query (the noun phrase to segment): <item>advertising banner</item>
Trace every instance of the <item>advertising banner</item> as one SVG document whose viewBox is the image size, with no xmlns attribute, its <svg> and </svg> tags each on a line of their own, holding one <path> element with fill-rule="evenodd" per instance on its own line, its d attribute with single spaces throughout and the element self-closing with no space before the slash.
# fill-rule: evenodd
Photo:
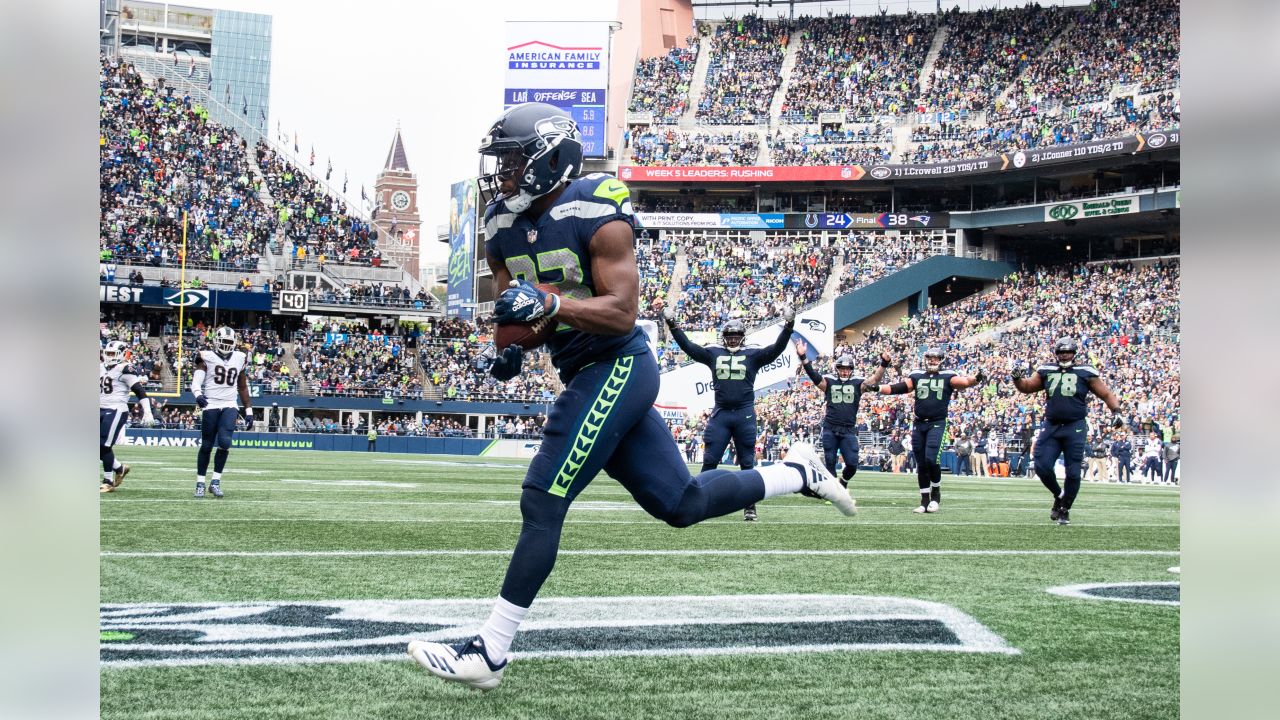
<svg viewBox="0 0 1280 720">
<path fill-rule="evenodd" d="M 655 404 L 665 417 L 674 418 L 679 412 L 698 413 L 712 407 L 714 390 L 711 370 L 702 364 L 690 364 L 661 374 L 658 399 Z M 825 303 L 799 313 L 791 340 L 803 339 L 809 346 L 810 357 L 820 354 L 831 355 L 833 345 L 834 303 Z M 799 367 L 794 347 L 790 344 L 776 361 L 761 369 L 754 387 L 759 390 L 794 378 Z M 776 323 L 748 334 L 745 344 L 754 348 L 768 347 L 775 342 L 781 329 L 781 323 Z M 716 333 L 708 332 L 696 343 L 718 342 Z"/>
<path fill-rule="evenodd" d="M 820 229 L 935 228 L 949 227 L 949 214 L 945 212 L 928 214 L 886 213 L 767 213 L 754 214 L 704 213 L 643 213 L 637 213 L 637 226 L 643 228 L 698 229 Z"/>
<path fill-rule="evenodd" d="M 446 295 L 446 315 L 468 320 L 472 319 L 474 298 L 474 273 L 473 250 L 476 240 L 477 206 L 477 190 L 475 180 L 468 179 L 451 185 L 449 227 L 450 249 Z"/>
<path fill-rule="evenodd" d="M 917 178 L 921 179 L 990 174 L 1107 157 L 1116 157 L 1180 145 L 1180 130 L 1166 130 L 1074 144 L 1013 151 L 992 156 L 929 164 L 897 164 L 834 166 L 747 166 L 725 167 L 696 166 L 674 167 L 620 166 L 617 176 L 624 181 L 641 182 L 744 182 L 879 181 Z"/>
<path fill-rule="evenodd" d="M 1046 205 L 1044 209 L 1046 221 L 1061 221 L 1128 214 L 1139 212 L 1139 197 L 1135 195 L 1126 195 L 1097 199 Z"/>
<path fill-rule="evenodd" d="M 565 110 L 577 122 L 581 132 L 585 157 L 605 157 L 605 114 L 609 72 L 609 30 L 607 22 L 531 22 L 507 21 L 504 108 L 526 102 L 543 102 Z"/>
<path fill-rule="evenodd" d="M 175 307 L 184 306 L 189 309 L 240 310 L 270 311 L 272 307 L 272 297 L 269 293 L 204 289 L 190 289 L 182 290 L 150 285 L 119 285 L 108 283 L 100 283 L 100 303 L 123 303 L 162 307 Z"/>
</svg>

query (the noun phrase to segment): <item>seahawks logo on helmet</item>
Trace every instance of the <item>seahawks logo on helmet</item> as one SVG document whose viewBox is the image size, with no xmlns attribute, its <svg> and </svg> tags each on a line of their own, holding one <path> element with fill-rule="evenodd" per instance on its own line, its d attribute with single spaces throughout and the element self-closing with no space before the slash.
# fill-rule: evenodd
<svg viewBox="0 0 1280 720">
<path fill-rule="evenodd" d="M 527 210 L 534 200 L 553 191 L 565 181 L 578 176 L 582 170 L 583 150 L 576 122 L 562 110 L 544 103 L 523 103 L 507 110 L 493 125 L 480 143 L 481 167 L 477 184 L 487 205 L 501 199 L 509 211 L 519 213 Z M 503 184 L 512 180 L 516 182 L 514 192 L 502 190 Z"/>
</svg>

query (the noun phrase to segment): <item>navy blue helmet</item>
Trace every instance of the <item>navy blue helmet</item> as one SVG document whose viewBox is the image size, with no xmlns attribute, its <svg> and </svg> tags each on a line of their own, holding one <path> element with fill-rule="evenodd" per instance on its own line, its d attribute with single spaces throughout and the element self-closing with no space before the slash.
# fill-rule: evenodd
<svg viewBox="0 0 1280 720">
<path fill-rule="evenodd" d="M 1075 340 L 1070 338 L 1065 337 L 1057 340 L 1054 345 L 1054 352 L 1057 357 L 1059 365 L 1064 368 L 1071 366 L 1078 351 L 1078 346 Z"/>
<path fill-rule="evenodd" d="M 722 342 L 727 349 L 734 350 L 740 348 L 745 340 L 746 330 L 745 324 L 740 320 L 734 319 L 727 322 L 723 327 L 721 334 Z"/>
<path fill-rule="evenodd" d="M 578 126 L 570 115 L 554 106 L 542 103 L 526 103 L 509 108 L 492 126 L 480 144 L 481 165 L 478 183 L 482 199 L 488 204 L 501 198 L 509 210 L 518 213 L 527 210 L 534 200 L 553 191 L 563 182 L 580 174 L 582 169 L 583 151 Z M 515 180 L 516 190 L 504 196 L 500 185 L 508 180 Z"/>
<path fill-rule="evenodd" d="M 848 354 L 843 354 L 835 361 L 835 367 L 837 375 L 841 380 L 846 380 L 853 376 L 855 366 L 855 362 L 853 357 Z"/>
</svg>

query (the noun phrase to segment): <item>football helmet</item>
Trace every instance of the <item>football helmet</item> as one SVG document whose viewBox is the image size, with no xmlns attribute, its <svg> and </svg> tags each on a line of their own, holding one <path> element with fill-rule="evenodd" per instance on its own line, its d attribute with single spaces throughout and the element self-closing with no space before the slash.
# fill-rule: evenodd
<svg viewBox="0 0 1280 720">
<path fill-rule="evenodd" d="M 1072 366 L 1076 355 L 1078 351 L 1078 345 L 1074 339 L 1064 337 L 1057 340 L 1054 345 L 1054 350 L 1059 366 L 1064 369 Z"/>
<path fill-rule="evenodd" d="M 843 354 L 836 360 L 835 367 L 836 373 L 839 379 L 844 380 L 848 380 L 853 376 L 855 364 L 853 357 L 848 354 Z"/>
<path fill-rule="evenodd" d="M 127 346 L 123 341 L 114 340 L 107 343 L 101 350 L 101 358 L 102 362 L 109 366 L 113 366 L 123 361 L 125 357 Z"/>
<path fill-rule="evenodd" d="M 508 109 L 491 127 L 480 143 L 479 151 L 481 158 L 478 186 L 482 198 L 487 205 L 501 198 L 510 212 L 520 213 L 526 211 L 534 200 L 553 191 L 563 182 L 582 173 L 583 149 L 577 124 L 569 114 L 553 106 L 542 103 L 524 103 Z M 513 180 L 515 184 L 515 190 L 504 194 L 502 184 Z"/>
<path fill-rule="evenodd" d="M 727 322 L 723 327 L 721 333 L 721 339 L 724 346 L 730 350 L 736 350 L 741 348 L 745 340 L 746 329 L 744 323 L 740 320 L 735 319 Z"/>
<path fill-rule="evenodd" d="M 940 347 L 930 347 L 924 352 L 925 367 L 928 372 L 939 372 L 945 358 L 945 354 Z"/>
<path fill-rule="evenodd" d="M 226 326 L 218 327 L 214 334 L 213 343 L 215 351 L 223 355 L 228 355 L 236 349 L 236 334 L 234 330 Z"/>
</svg>

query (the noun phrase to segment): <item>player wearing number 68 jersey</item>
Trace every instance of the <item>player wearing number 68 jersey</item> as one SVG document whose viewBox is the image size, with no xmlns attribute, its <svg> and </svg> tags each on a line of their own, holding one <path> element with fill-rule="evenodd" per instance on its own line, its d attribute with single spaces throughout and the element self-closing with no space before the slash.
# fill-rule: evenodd
<svg viewBox="0 0 1280 720">
<path fill-rule="evenodd" d="M 1092 366 L 1074 364 L 1078 348 L 1074 339 L 1061 338 L 1053 345 L 1057 363 L 1043 364 L 1028 376 L 1024 367 L 1016 367 L 1012 372 L 1013 384 L 1018 391 L 1029 394 L 1044 390 L 1046 394 L 1046 410 L 1043 424 L 1035 443 L 1034 468 L 1037 475 L 1055 498 L 1050 518 L 1062 525 L 1069 525 L 1069 511 L 1080 488 L 1082 465 L 1088 432 L 1086 420 L 1089 393 L 1097 394 L 1113 413 L 1113 428 L 1124 427 L 1121 404 Z M 1054 468 L 1057 458 L 1063 455 L 1065 470 L 1065 486 L 1059 486 Z"/>
<path fill-rule="evenodd" d="M 886 368 L 892 364 L 892 358 L 886 353 L 881 354 L 878 367 L 865 378 L 855 376 L 855 360 L 850 354 L 841 355 L 834 363 L 835 375 L 822 375 L 815 370 L 807 357 L 808 344 L 801 340 L 794 344 L 803 369 L 816 388 L 824 393 L 827 405 L 822 428 L 822 437 L 825 465 L 831 474 L 836 475 L 837 452 L 843 457 L 844 465 L 840 479 L 846 486 L 856 473 L 858 467 L 859 449 L 856 428 L 857 409 L 863 392 L 871 390 L 878 386 Z"/>
<path fill-rule="evenodd" d="M 244 373 L 247 363 L 247 354 L 236 349 L 237 340 L 235 331 L 226 326 L 217 328 L 213 340 L 214 350 L 203 350 L 198 353 L 191 388 L 197 404 L 202 409 L 201 430 L 201 443 L 197 458 L 197 475 L 195 497 L 204 497 L 206 489 L 206 475 L 211 453 L 214 461 L 214 472 L 208 486 L 209 493 L 218 498 L 223 497 L 220 481 L 230 448 L 238 416 L 243 416 L 247 424 L 252 422 L 253 417 L 247 381 Z"/>
<path fill-rule="evenodd" d="M 784 324 L 775 343 L 767 348 L 743 348 L 746 331 L 745 324 L 740 320 L 729 320 L 720 332 L 723 345 L 701 346 L 693 342 L 676 325 L 673 310 L 658 299 L 653 306 L 660 310 L 677 344 L 691 359 L 710 368 L 713 376 L 714 406 L 704 434 L 704 457 L 701 472 L 717 468 L 729 442 L 733 441 L 740 469 L 746 470 L 754 468 L 757 427 L 755 411 L 755 381 L 760 370 L 776 360 L 784 351 L 794 330 L 795 312 L 788 306 L 783 309 Z M 756 507 L 751 505 L 744 509 L 744 521 L 755 521 L 758 517 Z"/>
<path fill-rule="evenodd" d="M 918 481 L 921 503 L 913 512 L 920 513 L 931 513 L 939 511 L 941 473 L 940 456 L 946 429 L 948 408 L 954 390 L 966 388 L 982 383 L 986 377 L 981 368 L 975 376 L 962 376 L 951 370 L 942 370 L 945 355 L 940 348 L 931 348 L 925 351 L 925 369 L 912 371 L 907 377 L 896 383 L 879 385 L 880 394 L 899 394 L 913 392 L 915 417 L 911 439 L 917 465 Z"/>
</svg>

